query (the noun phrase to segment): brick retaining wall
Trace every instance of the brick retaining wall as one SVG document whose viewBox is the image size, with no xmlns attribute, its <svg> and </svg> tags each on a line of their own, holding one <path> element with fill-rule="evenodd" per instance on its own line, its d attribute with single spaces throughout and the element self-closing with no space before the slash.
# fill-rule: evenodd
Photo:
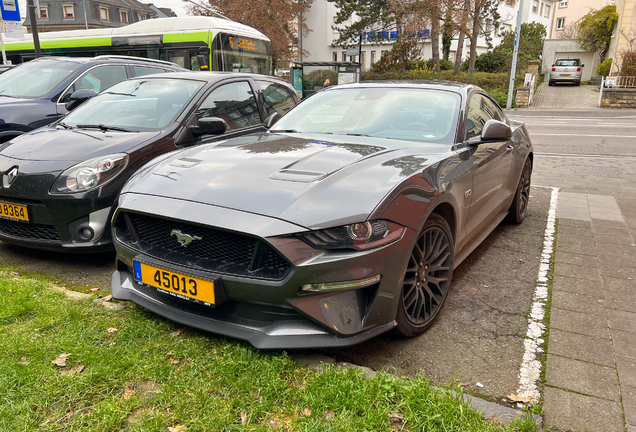
<svg viewBox="0 0 636 432">
<path fill-rule="evenodd" d="M 604 88 L 603 91 L 601 103 L 601 107 L 616 108 L 636 108 L 636 88 L 618 88 L 614 89 L 608 88 Z"/>
</svg>

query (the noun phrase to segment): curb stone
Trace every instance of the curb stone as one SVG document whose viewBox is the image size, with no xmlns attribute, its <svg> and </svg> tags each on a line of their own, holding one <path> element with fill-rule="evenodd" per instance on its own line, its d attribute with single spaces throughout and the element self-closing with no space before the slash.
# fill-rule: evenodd
<svg viewBox="0 0 636 432">
<path fill-rule="evenodd" d="M 520 410 L 496 404 L 468 394 L 463 394 L 464 398 L 469 404 L 471 408 L 483 413 L 485 419 L 496 419 L 502 424 L 510 424 L 513 420 L 523 418 L 524 413 Z M 358 369 L 364 374 L 365 378 L 372 378 L 378 373 L 371 368 L 353 364 L 348 362 L 336 362 L 334 358 L 318 354 L 297 353 L 288 353 L 291 359 L 297 363 L 310 369 L 316 371 L 322 371 L 324 364 L 336 364 L 346 368 Z M 543 420 L 541 416 L 537 415 L 533 415 L 537 428 L 537 432 L 543 431 Z"/>
</svg>

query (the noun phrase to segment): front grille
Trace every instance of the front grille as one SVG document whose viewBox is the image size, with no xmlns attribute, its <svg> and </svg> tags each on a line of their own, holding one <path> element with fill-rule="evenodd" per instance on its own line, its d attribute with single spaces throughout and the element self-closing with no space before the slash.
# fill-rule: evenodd
<svg viewBox="0 0 636 432">
<path fill-rule="evenodd" d="M 239 233 L 173 220 L 133 213 L 121 213 L 116 224 L 116 232 L 119 240 L 148 255 L 179 264 L 215 272 L 268 279 L 279 280 L 285 277 L 291 266 L 276 250 L 260 239 Z M 176 231 L 201 239 L 192 241 L 184 247 L 178 241 Z M 130 225 L 125 223 L 125 216 L 130 221 Z M 132 239 L 138 239 L 137 243 Z M 131 227 L 134 233 L 130 232 Z"/>
<path fill-rule="evenodd" d="M 40 240 L 61 241 L 61 240 L 54 226 L 48 225 L 32 224 L 3 219 L 0 219 L 0 233 L 5 235 L 19 238 Z"/>
</svg>

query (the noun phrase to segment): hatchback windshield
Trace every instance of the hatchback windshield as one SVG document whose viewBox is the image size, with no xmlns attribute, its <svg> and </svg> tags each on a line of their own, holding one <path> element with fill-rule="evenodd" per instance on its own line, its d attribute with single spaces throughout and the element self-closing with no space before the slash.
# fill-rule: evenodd
<svg viewBox="0 0 636 432">
<path fill-rule="evenodd" d="M 293 109 L 282 119 L 273 126 L 271 131 L 302 132 L 356 135 L 405 140 L 447 143 L 454 143 L 456 127 L 456 119 L 460 100 L 459 95 L 449 92 L 425 89 L 405 88 L 352 88 L 350 89 L 335 89 L 317 93 Z"/>
<path fill-rule="evenodd" d="M 98 125 L 124 128 L 128 130 L 139 131 L 160 130 L 173 121 L 204 83 L 199 81 L 171 79 L 138 79 L 121 82 L 83 104 L 64 118 L 63 123 L 69 126 L 77 126 Z"/>
<path fill-rule="evenodd" d="M 48 94 L 56 87 L 70 74 L 81 66 L 81 64 L 68 61 L 48 61 L 44 60 L 25 63 L 17 67 L 11 69 L 0 75 L 0 96 L 35 99 Z"/>
<path fill-rule="evenodd" d="M 579 66 L 579 60 L 575 59 L 569 59 L 565 60 L 557 60 L 557 61 L 555 65 L 558 66 Z"/>
</svg>

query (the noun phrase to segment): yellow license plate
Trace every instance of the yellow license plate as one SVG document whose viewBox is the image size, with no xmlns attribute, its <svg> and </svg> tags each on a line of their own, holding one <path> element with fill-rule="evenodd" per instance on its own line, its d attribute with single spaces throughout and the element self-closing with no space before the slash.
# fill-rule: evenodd
<svg viewBox="0 0 636 432">
<path fill-rule="evenodd" d="M 161 291 L 177 297 L 193 300 L 206 304 L 211 305 L 215 304 L 214 282 L 197 278 L 163 269 L 136 261 L 133 262 L 135 280 L 142 283 L 156 288 Z"/>
<path fill-rule="evenodd" d="M 29 218 L 27 208 L 26 206 L 12 204 L 4 202 L 0 202 L 0 217 L 6 219 L 24 221 L 29 222 Z"/>
<path fill-rule="evenodd" d="M 561 74 L 561 77 L 570 77 L 570 74 Z"/>
</svg>

